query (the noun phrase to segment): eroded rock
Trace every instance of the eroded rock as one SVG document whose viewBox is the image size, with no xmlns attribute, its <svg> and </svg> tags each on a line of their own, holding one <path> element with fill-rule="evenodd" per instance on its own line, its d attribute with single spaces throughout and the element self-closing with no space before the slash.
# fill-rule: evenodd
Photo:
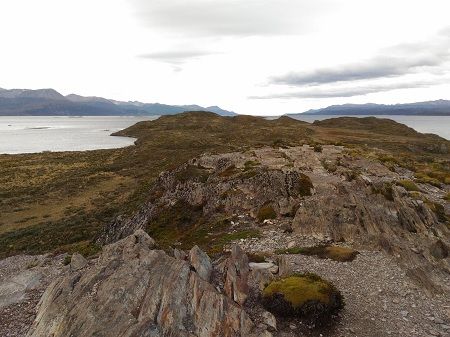
<svg viewBox="0 0 450 337">
<path fill-rule="evenodd" d="M 69 270 L 50 285 L 41 299 L 36 319 L 28 335 L 29 337 L 68 336 L 78 337 L 97 336 L 139 336 L 143 337 L 174 336 L 184 337 L 203 336 L 257 336 L 264 335 L 265 331 L 259 330 L 241 307 L 217 291 L 212 285 L 201 278 L 197 272 L 192 271 L 188 262 L 170 257 L 164 251 L 154 249 L 155 243 L 143 230 L 136 233 L 111 245 L 105 246 L 97 261 L 78 271 Z M 235 268 L 229 268 L 230 274 L 233 270 L 241 272 L 230 283 L 237 300 L 242 300 L 243 279 L 238 277 L 245 274 L 245 258 L 237 248 L 232 263 Z"/>
<path fill-rule="evenodd" d="M 237 245 L 233 245 L 231 251 L 231 255 L 226 262 L 225 266 L 226 270 L 226 273 L 224 285 L 224 289 L 229 298 L 233 299 L 233 301 L 241 305 L 243 305 L 248 296 L 249 290 L 248 283 L 249 265 L 248 258 L 244 251 Z"/>
<path fill-rule="evenodd" d="M 208 282 L 210 281 L 212 270 L 212 266 L 211 261 L 208 255 L 204 252 L 197 246 L 194 246 L 189 253 L 189 260 L 192 266 L 200 277 L 204 280 Z"/>
</svg>

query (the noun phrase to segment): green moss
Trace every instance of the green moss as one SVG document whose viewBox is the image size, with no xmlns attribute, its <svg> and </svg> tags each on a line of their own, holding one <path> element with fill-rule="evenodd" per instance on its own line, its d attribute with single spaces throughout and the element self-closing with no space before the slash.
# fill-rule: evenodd
<svg viewBox="0 0 450 337">
<path fill-rule="evenodd" d="M 429 184 L 437 187 L 441 187 L 442 184 L 441 183 L 438 179 L 430 177 L 427 173 L 420 172 L 415 174 L 416 177 L 418 182 L 426 184 Z"/>
<path fill-rule="evenodd" d="M 395 182 L 399 185 L 403 187 L 408 191 L 420 191 L 419 187 L 412 181 L 410 180 L 402 180 Z"/>
<path fill-rule="evenodd" d="M 319 245 L 321 246 L 305 247 L 295 247 L 276 251 L 277 254 L 300 254 L 312 256 L 318 256 L 319 258 L 330 259 L 341 262 L 349 262 L 354 260 L 359 253 L 359 252 L 350 248 L 337 246 Z"/>
<path fill-rule="evenodd" d="M 344 306 L 343 298 L 339 291 L 329 282 L 314 274 L 299 274 L 271 282 L 263 291 L 262 297 L 264 306 L 270 311 L 281 316 L 297 316 L 300 318 L 312 319 L 316 322 L 335 313 Z"/>
<path fill-rule="evenodd" d="M 443 198 L 444 200 L 449 201 L 450 201 L 450 192 L 446 194 Z"/>
<path fill-rule="evenodd" d="M 300 307 L 309 301 L 318 301 L 325 304 L 328 304 L 330 300 L 328 296 L 329 286 L 324 282 L 319 281 L 315 278 L 306 276 L 292 276 L 281 280 L 270 283 L 263 291 L 263 297 L 269 297 L 276 293 L 283 294 L 284 299 L 292 305 L 294 309 Z"/>
<path fill-rule="evenodd" d="M 263 205 L 259 210 L 257 214 L 257 217 L 258 221 L 262 222 L 265 220 L 270 219 L 274 219 L 278 216 L 277 215 L 274 209 L 270 204 L 265 204 L 267 205 Z"/>
</svg>

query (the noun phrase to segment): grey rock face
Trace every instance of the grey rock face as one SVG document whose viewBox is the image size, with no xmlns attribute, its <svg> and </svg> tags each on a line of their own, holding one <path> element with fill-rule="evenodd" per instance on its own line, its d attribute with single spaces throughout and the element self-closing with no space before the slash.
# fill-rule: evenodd
<svg viewBox="0 0 450 337">
<path fill-rule="evenodd" d="M 237 245 L 233 245 L 231 251 L 231 255 L 228 259 L 226 263 L 226 274 L 224 286 L 225 293 L 238 304 L 243 305 L 247 299 L 249 291 L 248 282 L 249 268 L 248 257 L 241 248 Z"/>
<path fill-rule="evenodd" d="M 77 271 L 83 268 L 87 265 L 88 262 L 87 261 L 82 255 L 78 253 L 74 253 L 71 258 L 70 266 L 71 270 L 76 271 Z"/>
<path fill-rule="evenodd" d="M 189 253 L 189 260 L 192 266 L 195 270 L 199 276 L 199 277 L 208 282 L 210 281 L 212 270 L 212 266 L 211 261 L 208 255 L 204 252 L 197 246 L 194 246 Z"/>
<path fill-rule="evenodd" d="M 196 272 L 192 271 L 188 262 L 170 257 L 163 251 L 154 249 L 154 242 L 143 230 L 111 245 L 105 246 L 97 261 L 79 271 L 69 270 L 51 284 L 44 294 L 40 302 L 37 317 L 27 336 L 32 337 L 52 337 L 125 336 L 145 337 L 174 336 L 184 337 L 233 336 L 255 336 L 263 335 L 264 331 L 258 330 L 243 309 L 225 296 L 221 294 L 209 283 L 203 280 Z"/>
</svg>

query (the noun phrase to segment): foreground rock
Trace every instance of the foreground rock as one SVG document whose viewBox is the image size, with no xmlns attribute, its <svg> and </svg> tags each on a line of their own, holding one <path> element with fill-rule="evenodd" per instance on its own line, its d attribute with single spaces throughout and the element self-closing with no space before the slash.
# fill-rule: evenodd
<svg viewBox="0 0 450 337">
<path fill-rule="evenodd" d="M 35 308 L 45 290 L 50 282 L 65 268 L 62 263 L 64 256 L 62 255 L 57 256 L 43 255 L 33 256 L 23 255 L 19 255 L 0 260 L 0 336 L 5 337 L 23 337 L 27 332 L 35 317 L 36 313 Z"/>
<path fill-rule="evenodd" d="M 214 286 L 204 280 L 209 273 L 202 268 L 201 277 L 187 261 L 170 257 L 163 251 L 155 249 L 155 242 L 143 231 L 138 231 L 132 235 L 111 245 L 105 246 L 98 260 L 80 270 L 73 268 L 52 283 L 42 297 L 35 322 L 28 334 L 33 337 L 62 336 L 140 336 L 144 337 L 173 336 L 181 337 L 208 336 L 270 336 L 264 329 L 257 329 L 248 315 L 238 304 L 216 290 Z M 203 255 L 196 250 L 190 255 L 199 257 Z"/>
</svg>

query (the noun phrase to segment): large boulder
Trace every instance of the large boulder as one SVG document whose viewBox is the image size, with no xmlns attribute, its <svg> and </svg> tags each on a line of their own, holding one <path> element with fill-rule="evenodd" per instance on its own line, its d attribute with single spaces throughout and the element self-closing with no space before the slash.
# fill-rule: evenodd
<svg viewBox="0 0 450 337">
<path fill-rule="evenodd" d="M 228 336 L 256 336 L 265 335 L 265 331 L 258 330 L 244 310 L 233 301 L 220 293 L 193 270 L 188 262 L 170 257 L 163 250 L 156 250 L 154 241 L 143 231 L 139 230 L 132 235 L 113 244 L 105 246 L 97 261 L 86 266 L 80 270 L 70 269 L 50 285 L 41 299 L 36 319 L 28 334 L 29 337 L 68 336 L 76 337 L 99 336 L 159 337 L 166 336 L 191 337 Z"/>
</svg>

